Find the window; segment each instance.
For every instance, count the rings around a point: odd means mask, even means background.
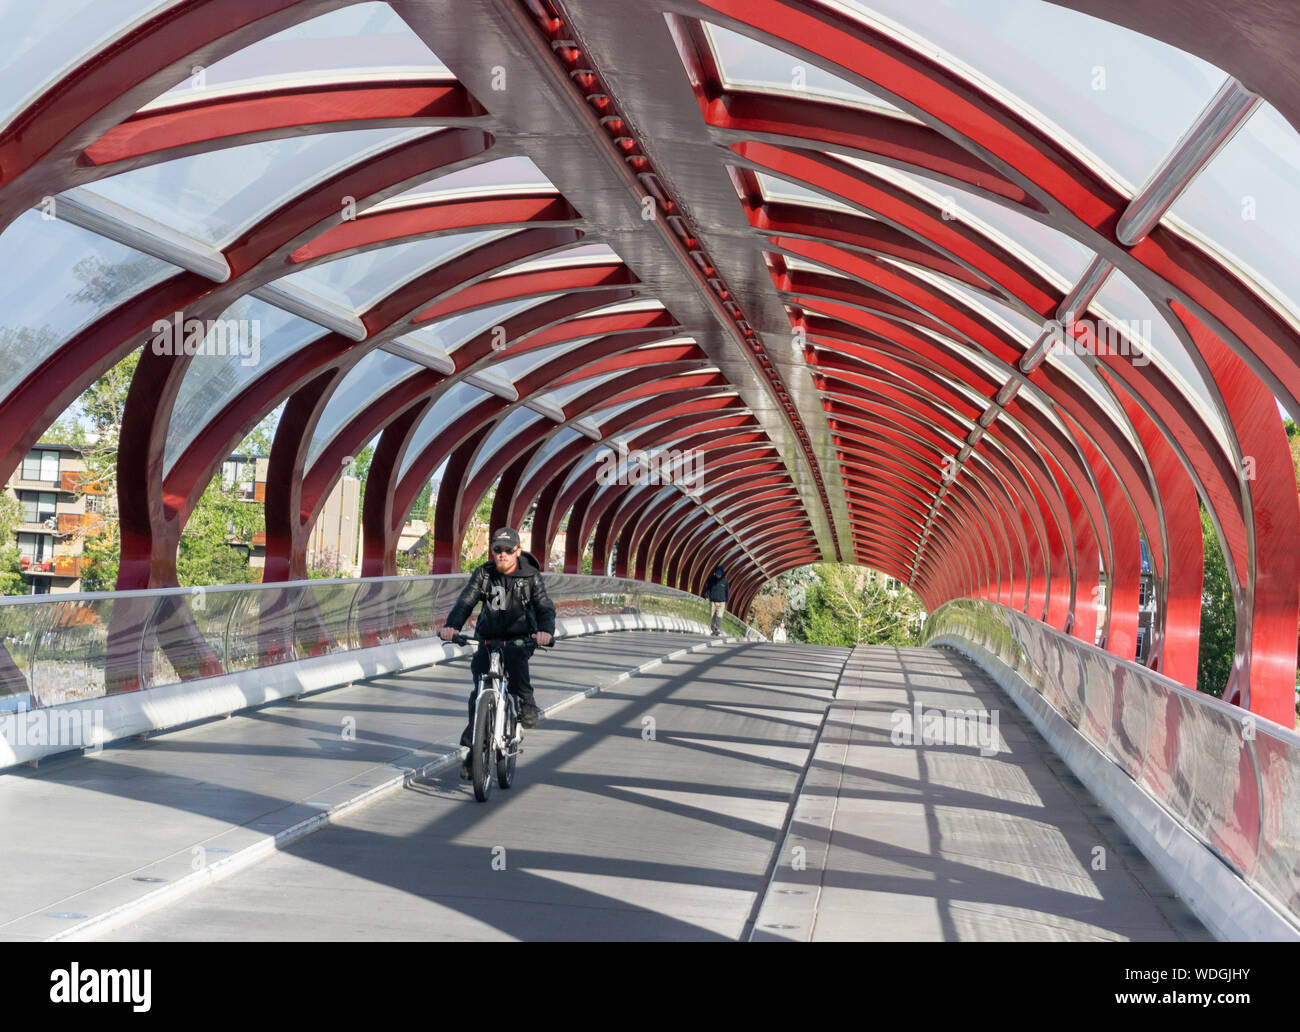
[[[20,556],[34,563],[43,561],[51,557],[53,553],[53,540],[52,535],[28,533],[20,533],[16,536]]]
[[[22,467],[22,479],[32,481],[40,481],[54,483],[59,481],[59,455],[58,451],[34,450],[25,456]]]
[[[56,495],[52,492],[18,491],[21,508],[21,520],[25,523],[42,523],[46,520],[56,515]]]
[[[85,509],[86,513],[97,513],[102,514],[105,510],[105,503],[104,496],[87,494],[85,497]]]

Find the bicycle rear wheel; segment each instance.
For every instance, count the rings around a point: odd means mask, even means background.
[[[495,726],[495,698],[491,693],[483,694],[481,689],[481,701],[477,708],[471,757],[471,774],[476,799],[481,802],[487,801],[491,793],[495,751],[493,737]]]

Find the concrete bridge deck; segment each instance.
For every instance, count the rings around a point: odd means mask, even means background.
[[[119,940],[500,939],[995,939],[1178,940],[1210,937],[994,684],[965,659],[934,649],[841,649],[702,641],[684,635],[618,634],[570,640],[534,661],[540,702],[549,706],[596,682],[602,691],[553,715],[527,736],[515,787],[479,805],[453,768],[442,770],[264,854],[258,862],[141,914],[139,897],[193,882],[193,844],[240,851],[295,814],[355,797],[389,768],[416,770],[425,756],[447,763],[462,717],[467,661],[456,661],[274,707],[23,775],[0,777],[0,819],[23,830],[3,847],[2,935],[37,939],[61,930]],[[678,656],[617,683],[614,675],[676,650]],[[349,714],[358,721],[355,742],[340,741],[338,727]],[[920,705],[918,741],[901,734]],[[962,745],[943,740],[944,728],[970,732]]]

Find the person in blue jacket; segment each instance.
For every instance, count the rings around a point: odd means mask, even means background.
[[[722,632],[722,620],[726,610],[726,605],[729,599],[729,585],[723,568],[720,564],[710,576],[706,582],[704,590],[705,598],[710,602],[711,616],[711,636],[719,636]]]

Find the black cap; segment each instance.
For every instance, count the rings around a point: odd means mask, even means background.
[[[506,527],[496,530],[493,534],[491,540],[490,547],[495,548],[498,546],[508,546],[511,550],[520,545],[520,535],[512,528]]]

